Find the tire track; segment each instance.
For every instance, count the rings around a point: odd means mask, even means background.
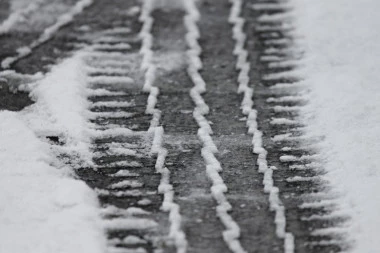
[[[240,228],[228,212],[232,210],[232,207],[225,195],[228,189],[219,173],[223,170],[215,155],[218,150],[211,136],[212,132],[211,126],[205,117],[209,112],[209,108],[205,102],[201,94],[206,91],[206,84],[199,72],[202,68],[202,62],[199,56],[202,50],[198,42],[200,34],[197,24],[200,18],[200,14],[194,1],[185,1],[185,9],[187,13],[184,19],[184,23],[187,30],[186,39],[189,49],[187,52],[189,64],[188,70],[188,74],[195,86],[190,90],[190,95],[195,105],[193,116],[199,127],[198,132],[198,136],[203,145],[202,150],[202,156],[206,164],[206,170],[208,176],[212,182],[211,192],[217,203],[216,211],[219,218],[225,227],[223,234],[223,238],[229,248],[233,252],[247,252],[243,248],[240,242]]]
[[[64,58],[68,57],[76,51],[88,46],[91,46],[95,41],[100,44],[105,43],[111,43],[107,37],[102,38],[104,36],[103,32],[107,29],[113,29],[113,27],[126,27],[130,30],[139,29],[139,23],[136,17],[140,8],[137,0],[129,1],[115,0],[111,6],[107,0],[97,0],[83,10],[80,14],[75,16],[72,21],[57,30],[49,40],[34,48],[29,55],[13,63],[10,68],[20,73],[34,74],[38,72],[46,73],[55,64]],[[4,60],[8,57],[13,57],[17,48],[23,47],[37,40],[40,35],[35,32],[11,32],[0,37],[0,41],[2,45],[3,49],[0,53],[0,61]],[[128,43],[133,48],[139,46],[138,41]],[[99,41],[100,37],[103,41]]]
[[[189,92],[192,87],[192,83],[186,72],[186,45],[183,39],[186,33],[183,23],[184,11],[179,9],[157,9],[153,14],[155,21],[153,28],[155,56],[153,60],[157,67],[157,78],[155,84],[160,90],[160,95],[157,106],[162,112],[162,124],[165,130],[164,141],[165,147],[168,151],[167,166],[170,171],[175,193],[175,202],[180,205],[183,219],[183,226],[188,242],[188,252],[228,252],[222,238],[222,226],[215,214],[215,203],[209,192],[210,184],[207,177],[201,155],[201,145],[196,135],[198,127],[192,116],[193,105]]]
[[[142,79],[139,68],[131,66],[137,65],[142,61],[137,48],[119,49],[121,41],[126,44],[128,40],[134,42],[138,38],[138,34],[121,29],[107,31],[103,38],[111,38],[119,43],[107,43],[105,39],[101,39],[99,44],[92,45],[86,54],[89,71],[88,81],[90,86],[89,99],[92,103],[89,116],[95,130],[93,148],[94,156],[92,168],[78,170],[78,175],[97,191],[102,207],[102,214],[104,218],[104,226],[107,232],[109,245],[108,252],[152,252],[158,248],[166,248],[164,244],[169,222],[166,214],[159,211],[162,204],[162,199],[157,190],[162,180],[160,175],[156,173],[155,167],[158,156],[152,153],[153,146],[159,145],[154,135],[155,129],[149,131],[151,116],[145,113],[149,94],[141,93]],[[108,67],[107,72],[103,72],[104,65]],[[115,63],[110,66],[109,61]]]
[[[46,0],[37,0],[28,4],[25,8],[21,9],[19,9],[16,11],[12,13],[4,20],[0,23],[0,35],[2,35],[8,32],[14,24],[18,22],[19,20],[24,18],[29,14],[37,10],[45,1]]]
[[[292,24],[291,5],[286,1],[262,1],[258,3],[251,1],[251,5],[247,2],[244,15],[249,22],[247,29],[248,38],[257,41],[257,45],[249,45],[248,49],[252,50],[255,48],[260,50],[260,54],[250,62],[257,65],[259,75],[249,75],[263,85],[257,85],[254,97],[258,111],[257,117],[259,125],[263,132],[262,141],[268,152],[268,163],[277,168],[273,172],[274,183],[280,190],[280,196],[287,209],[286,217],[288,222],[286,228],[294,234],[296,239],[295,250],[299,252],[339,252],[347,246],[345,241],[342,227],[348,218],[340,214],[334,201],[335,195],[321,177],[323,173],[323,165],[315,145],[319,140],[309,138],[304,131],[304,124],[298,117],[299,111],[308,101],[308,94],[302,83],[302,78],[297,71],[303,54],[294,36],[295,29]]]
[[[154,86],[156,67],[153,61],[154,53],[151,48],[154,40],[151,31],[154,21],[151,15],[153,6],[151,1],[144,1],[140,18],[142,27],[138,36],[141,40],[141,46],[138,53],[127,42],[136,40],[127,29],[115,29],[108,31],[106,35],[98,40],[98,44],[92,45],[91,50],[88,54],[91,73],[89,79],[92,89],[93,110],[92,115],[96,128],[101,132],[96,135],[94,148],[97,155],[94,160],[96,171],[90,173],[100,181],[92,185],[100,197],[103,207],[106,228],[109,234],[110,252],[128,252],[133,250],[137,252],[152,252],[158,250],[169,252],[186,252],[187,244],[185,235],[181,229],[181,216],[179,212],[179,206],[173,202],[174,192],[170,181],[170,172],[165,165],[167,150],[162,146],[164,131],[160,125],[161,111],[156,106],[159,88]],[[131,127],[131,120],[133,116],[138,126]],[[140,68],[130,67],[140,61]],[[142,86],[135,82],[136,78],[143,82]],[[141,125],[147,118],[151,123]],[[89,175],[82,175],[88,181]],[[129,52],[123,54],[124,49]],[[108,67],[105,72],[104,66]],[[142,70],[143,76],[139,74]],[[143,128],[148,125],[148,129]]]
[[[106,30],[103,36],[87,49],[86,56],[88,67],[89,99],[92,103],[89,114],[89,119],[93,122],[94,142],[93,146],[94,156],[92,168],[82,169],[77,172],[98,194],[102,207],[102,214],[104,218],[104,226],[107,232],[109,245],[108,252],[153,252],[157,250],[172,251],[174,246],[179,253],[186,242],[180,230],[180,218],[178,206],[172,202],[172,188],[169,182],[169,172],[164,166],[166,152],[161,145],[163,129],[158,126],[160,111],[155,108],[158,91],[152,87],[150,82],[154,80],[150,68],[155,68],[148,57],[153,53],[150,49],[151,38],[150,29],[153,20],[149,19],[149,6],[144,6],[144,10],[141,16],[143,23],[140,35],[123,27]],[[140,40],[141,37],[141,50],[129,44]]]
[[[229,2],[224,0],[202,3],[199,7],[202,17],[198,24],[202,35],[200,42],[202,49],[202,61],[204,65],[202,69],[202,75],[207,85],[207,91],[203,96],[210,109],[207,119],[212,122],[213,136],[219,151],[217,157],[223,168],[221,175],[228,188],[226,196],[233,208],[230,213],[241,229],[240,241],[245,249],[263,252],[283,252],[283,242],[276,237],[276,231],[273,214],[269,211],[269,203],[267,195],[263,191],[262,184],[263,176],[255,169],[257,156],[252,153],[251,137],[247,134],[246,123],[247,116],[240,110],[242,95],[236,92],[237,87],[236,80],[240,75],[235,69],[235,56],[232,54],[236,43],[228,20],[231,11]]]
[[[32,50],[46,42],[52,38],[56,32],[64,26],[71,22],[74,17],[80,13],[87,7],[93,3],[93,0],[79,0],[75,5],[70,11],[58,17],[57,22],[51,26],[47,27],[40,36],[29,45],[21,48],[16,49],[18,55],[6,58],[1,61],[1,67],[4,69],[10,68],[11,65],[17,61],[31,54]]]
[[[153,62],[153,58],[152,43],[153,37],[151,32],[154,20],[151,14],[154,7],[153,4],[153,0],[145,0],[140,19],[143,23],[143,27],[140,33],[143,41],[141,51],[143,58],[141,66],[145,73],[145,81],[143,89],[145,92],[149,92],[148,102],[146,110],[146,114],[151,114],[152,118],[149,131],[154,131],[154,138],[151,151],[153,154],[157,154],[157,160],[155,166],[156,172],[161,174],[161,180],[158,189],[159,193],[163,194],[164,198],[162,206],[162,210],[169,212],[170,227],[169,238],[174,240],[177,253],[185,253],[187,249],[187,242],[186,237],[181,228],[181,220],[182,220],[179,207],[173,200],[174,196],[173,187],[170,183],[170,172],[165,165],[165,160],[168,153],[167,149],[163,147],[164,127],[158,127],[161,117],[161,111],[155,108],[157,103],[157,97],[160,91],[158,87],[152,86],[155,78],[156,67]]]
[[[285,208],[279,197],[279,187],[274,186],[273,177],[273,173],[274,167],[268,166],[267,156],[268,152],[263,146],[262,133],[258,128],[257,117],[257,110],[252,108],[254,103],[253,104],[252,95],[254,94],[254,90],[248,86],[250,80],[249,78],[250,64],[247,59],[249,54],[245,48],[246,35],[243,31],[244,22],[246,20],[240,17],[242,9],[243,3],[241,0],[231,0],[232,5],[229,20],[233,25],[233,37],[236,42],[234,53],[237,57],[236,69],[239,70],[238,82],[239,82],[238,92],[244,94],[241,107],[243,114],[247,116],[247,122],[248,132],[253,135],[253,139],[252,143],[254,148],[253,152],[258,155],[257,161],[259,173],[260,172],[264,174],[263,183],[265,192],[269,194],[270,211],[275,212],[276,236],[284,240],[284,252],[289,253],[294,252],[294,238],[293,234],[286,231],[286,225]]]

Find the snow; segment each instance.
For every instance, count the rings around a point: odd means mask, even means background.
[[[83,67],[83,54],[79,53],[74,56],[65,60],[59,64],[52,68],[51,72],[46,75],[43,79],[34,83],[30,93],[31,98],[37,102],[26,109],[21,113],[28,124],[39,136],[45,137],[51,135],[60,137],[65,144],[62,149],[69,153],[77,155],[79,160],[84,163],[91,164],[92,154],[90,153],[91,135],[87,130],[90,126],[86,119],[87,111],[90,103],[87,101],[86,74]]]
[[[96,194],[84,182],[74,179],[73,169],[56,158],[61,155],[69,155],[77,166],[92,165],[92,156],[90,149],[92,135],[91,126],[88,122],[87,79],[83,61],[83,53],[80,52],[61,62],[52,68],[45,76],[40,73],[32,76],[25,75],[26,82],[20,86],[11,88],[30,92],[30,97],[36,102],[19,112],[13,113],[4,111],[0,112],[0,141],[2,145],[0,152],[0,201],[7,204],[0,208],[0,252],[34,252],[38,253],[49,252],[104,252],[106,248],[106,237],[101,218]],[[22,74],[11,71],[3,71],[0,75],[6,79],[23,78]],[[48,144],[47,136],[57,136],[61,145]]]
[[[115,44],[102,44],[94,45],[92,48],[96,50],[127,50],[131,49],[131,45],[127,43],[117,43]]]
[[[100,165],[97,167],[101,168],[105,168],[122,167],[127,167],[142,168],[143,166],[142,164],[136,161],[119,161],[117,162],[108,163],[105,165]]]
[[[46,253],[51,252],[70,253],[74,252],[97,253],[104,252],[106,243],[98,209],[97,197],[83,182],[72,178],[70,169],[59,164],[47,143],[41,141],[30,128],[19,113],[0,111],[0,141],[3,145],[0,149],[0,200],[3,204],[0,210],[0,252],[7,252],[18,253],[25,252]]]
[[[122,239],[116,238],[109,240],[109,244],[112,245],[131,245],[142,244],[146,244],[147,242],[139,237],[130,235]]]
[[[128,230],[140,230],[151,229],[157,227],[158,225],[155,221],[148,219],[142,218],[138,218],[132,217],[134,218],[116,218],[109,220],[104,220],[103,222],[105,227],[109,230],[121,230],[119,229]]]
[[[284,249],[285,253],[294,253],[294,237],[292,233],[286,231],[286,222],[285,209],[279,197],[279,188],[274,186],[273,173],[276,168],[267,164],[267,152],[263,146],[262,132],[258,130],[257,115],[257,111],[253,107],[253,89],[248,86],[250,80],[249,77],[250,65],[247,60],[248,52],[244,47],[246,38],[246,36],[243,30],[244,19],[240,17],[243,2],[240,0],[231,0],[232,5],[229,18],[229,22],[233,25],[232,32],[232,36],[236,43],[233,53],[237,56],[236,68],[239,72],[238,81],[238,93],[243,93],[244,95],[241,105],[242,113],[247,116],[246,120],[246,124],[248,128],[248,133],[253,135],[252,143],[253,147],[253,152],[258,155],[257,163],[259,168],[259,172],[264,173],[263,184],[265,193],[269,194],[269,200],[270,210],[275,213],[275,218],[274,222],[276,226],[276,236],[284,240]],[[279,123],[283,123],[282,119]],[[260,6],[264,6],[262,3]]]
[[[0,35],[8,33],[15,24],[21,20],[24,20],[27,15],[36,10],[37,10],[44,1],[45,0],[36,0],[29,3],[23,3],[21,7],[19,7],[16,9],[13,7],[12,13],[9,15],[7,19],[3,21],[0,25]]]
[[[285,118],[272,118],[270,122],[270,124],[275,125],[296,125],[299,123],[296,121]]]
[[[126,209],[121,209],[110,205],[103,208],[102,208],[101,212],[103,216],[111,215],[116,216],[132,216],[137,215],[135,216],[142,215],[147,215],[151,213],[140,208],[132,207],[130,207]]]
[[[90,96],[117,96],[126,95],[126,93],[125,92],[117,91],[110,91],[106,89],[100,88],[98,89],[91,89],[87,90],[87,94]]]
[[[350,241],[354,242],[351,252],[378,252],[380,245],[378,238],[378,233],[380,225],[380,198],[376,195],[380,190],[380,158],[379,154],[380,146],[380,102],[379,98],[380,90],[380,76],[377,69],[380,63],[380,38],[378,10],[380,3],[376,0],[321,0],[317,1],[307,0],[293,0],[294,9],[298,33],[304,37],[301,41],[306,53],[303,70],[305,78],[305,83],[310,89],[310,102],[302,112],[303,118],[309,125],[308,132],[316,136],[325,136],[321,143],[321,152],[325,158],[325,168],[328,173],[324,176],[342,195],[339,200],[341,208],[352,216],[348,227],[342,231],[349,233]]]
[[[291,9],[291,5],[290,5],[287,3],[283,3],[282,4],[280,0],[279,2],[281,3],[260,3],[253,4],[252,3],[251,8],[257,11],[263,10],[270,11],[285,11]]]
[[[116,189],[129,187],[132,188],[139,188],[143,186],[143,183],[140,182],[136,180],[124,180],[117,183],[115,183],[108,187],[111,189]]]
[[[144,248],[140,247],[136,249],[133,248],[133,249],[124,248],[120,247],[110,247],[109,249],[108,247],[107,253],[147,253],[147,252]]]
[[[94,76],[89,78],[90,83],[93,85],[101,84],[102,85],[113,85],[122,84],[127,86],[135,82],[134,81],[132,78],[125,76]]]
[[[31,43],[30,45],[22,47],[17,50],[18,55],[5,58],[1,63],[2,68],[9,68],[11,64],[27,56],[31,53],[33,49],[44,43],[52,38],[56,32],[64,26],[70,23],[76,15],[80,13],[87,7],[92,4],[92,0],[79,0],[77,3],[64,13],[59,16],[56,20],[55,23],[45,28],[38,38]],[[15,20],[11,25],[20,19],[22,19],[22,14],[14,14],[19,16],[13,18],[18,20]],[[11,27],[7,28],[3,28],[6,33]],[[40,1],[37,0],[37,6]],[[36,10],[39,7],[35,7]],[[48,18],[45,15],[44,18]],[[31,8],[30,6],[26,9]]]
[[[174,241],[177,253],[185,253],[187,250],[187,241],[186,236],[181,227],[182,219],[179,205],[174,202],[174,194],[173,187],[170,183],[170,172],[165,166],[165,162],[168,151],[163,146],[164,128],[159,126],[161,115],[161,111],[156,108],[158,94],[160,88],[153,86],[156,75],[156,66],[153,61],[153,52],[152,47],[153,41],[153,37],[151,32],[154,21],[153,17],[151,15],[152,10],[156,7],[157,2],[153,0],[145,0],[141,11],[140,20],[143,24],[139,35],[142,41],[140,52],[142,56],[141,70],[144,71],[145,77],[143,91],[149,93],[145,113],[152,115],[152,117],[148,131],[153,134],[153,141],[151,150],[151,154],[157,155],[155,167],[157,173],[161,174],[161,179],[158,188],[159,193],[163,194],[162,210],[169,213],[170,228],[168,237]],[[137,203],[141,205],[152,203],[147,199],[143,199]]]
[[[127,170],[121,170],[116,173],[111,176],[115,177],[136,177],[140,176],[140,174],[131,172]]]
[[[90,119],[103,118],[111,119],[112,118],[130,118],[136,114],[134,113],[120,111],[116,111],[118,112],[92,112],[88,115]]]
[[[209,112],[209,108],[202,96],[206,89],[206,84],[199,72],[202,68],[202,62],[200,55],[202,50],[198,42],[200,35],[197,22],[201,17],[194,0],[183,2],[187,14],[184,18],[184,24],[187,30],[185,38],[188,46],[187,55],[189,64],[187,70],[188,74],[194,85],[190,92],[190,95],[195,105],[193,116],[199,126],[198,133],[198,137],[201,141],[203,145],[201,153],[206,165],[206,171],[209,178],[212,181],[211,192],[218,205],[216,207],[217,216],[223,224],[225,228],[223,232],[223,238],[230,250],[235,253],[246,253],[240,242],[240,227],[229,214],[232,208],[225,195],[228,189],[219,172],[223,170],[215,155],[218,150],[211,136],[212,132],[211,124],[205,117]]]
[[[145,198],[143,199],[138,201],[139,206],[140,205],[144,205],[142,206],[146,205],[149,205],[153,202],[150,200]]]
[[[135,197],[144,195],[144,192],[143,192],[139,190],[128,190],[116,191],[112,191],[101,189],[95,189],[95,192],[100,196],[105,196],[122,197]]]
[[[117,108],[127,107],[131,107],[135,104],[133,102],[119,101],[108,101],[104,102],[102,101],[98,101],[91,104],[92,109],[93,108],[104,107],[112,108],[110,107]]]
[[[128,245],[135,244],[146,244],[146,241],[135,236],[129,236],[125,237],[122,241],[123,243]]]

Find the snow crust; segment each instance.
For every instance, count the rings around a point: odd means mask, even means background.
[[[380,146],[380,75],[377,69],[380,64],[380,57],[379,2],[375,0],[321,0],[317,1],[307,0],[292,0],[299,34],[305,37],[301,40],[306,53],[303,70],[305,78],[304,82],[310,90],[309,103],[302,111],[303,118],[308,124],[307,132],[316,136],[323,136],[320,147],[320,152],[325,158],[326,175],[324,176],[342,196],[339,199],[339,204],[343,211],[349,214],[351,220],[348,227],[335,231],[330,230],[325,232],[337,233],[341,232],[348,233],[354,245],[350,251],[361,253],[379,252],[380,242],[378,238],[380,223],[380,199],[378,195],[380,188],[380,158],[379,154]]]
[[[0,111],[0,140],[2,144],[0,150],[0,200],[2,204],[0,211],[0,252],[6,252],[19,253],[23,252],[48,253],[52,252],[67,253],[79,252],[90,253],[104,253],[106,243],[98,209],[97,197],[84,182],[72,179],[70,169],[58,164],[52,151],[47,143],[41,141],[30,128],[19,113]]]

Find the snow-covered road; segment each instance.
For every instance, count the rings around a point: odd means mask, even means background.
[[[379,180],[380,118],[378,62],[380,35],[376,28],[380,23],[376,17],[377,1],[331,0],[312,1],[308,0],[159,0],[129,1],[117,0],[111,5],[107,0],[33,1],[16,0],[7,2],[8,14],[0,16],[0,59],[3,69],[0,73],[0,109],[0,189],[0,252],[103,252],[112,253],[179,252],[209,253],[280,252],[340,252],[371,253],[380,250],[378,239],[380,197],[376,197]]]

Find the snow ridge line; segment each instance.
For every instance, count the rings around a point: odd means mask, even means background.
[[[14,24],[21,20],[23,17],[38,9],[41,4],[45,2],[45,0],[36,0],[36,1],[29,3],[24,9],[20,9],[10,14],[7,19],[3,21],[0,25],[0,35],[8,33]]]
[[[71,22],[75,16],[83,11],[86,7],[90,6],[93,2],[93,0],[79,0],[70,10],[70,11],[58,17],[57,22],[50,26],[45,29],[38,39],[34,41],[28,46],[22,47],[17,49],[17,55],[15,56],[5,58],[1,63],[1,67],[5,69],[10,68],[11,64],[12,64],[21,59],[31,54],[32,50],[46,42],[51,39],[56,32],[61,28]]]
[[[228,213],[232,208],[224,193],[228,191],[228,189],[219,173],[223,169],[215,156],[218,150],[211,137],[212,131],[211,127],[205,116],[209,112],[209,108],[200,94],[206,92],[206,84],[199,72],[202,67],[202,62],[200,58],[201,48],[198,42],[200,34],[197,24],[196,24],[200,17],[200,14],[194,0],[184,1],[186,14],[184,18],[184,23],[187,30],[186,39],[189,48],[187,54],[189,63],[188,70],[188,74],[195,86],[190,90],[190,95],[193,101],[196,105],[193,112],[193,116],[199,126],[198,133],[198,138],[202,141],[203,145],[201,152],[202,156],[206,163],[206,169],[208,176],[212,182],[211,193],[218,204],[216,210],[218,217],[226,228],[223,232],[223,238],[230,250],[235,253],[246,253],[239,240],[240,234],[240,229],[238,225]]]
[[[141,31],[139,35],[142,40],[142,45],[140,51],[143,57],[141,65],[141,69],[145,72],[145,82],[142,90],[149,93],[147,104],[146,113],[153,115],[148,132],[153,132],[154,136],[151,151],[152,154],[157,154],[157,158],[155,166],[156,172],[161,174],[161,180],[158,189],[159,193],[163,194],[164,198],[162,205],[162,210],[170,213],[169,214],[170,225],[169,238],[174,240],[177,253],[187,253],[187,241],[185,233],[182,231],[181,224],[182,218],[180,212],[180,208],[178,204],[174,203],[174,194],[173,187],[170,183],[170,171],[165,166],[165,161],[168,151],[163,146],[163,140],[164,130],[162,126],[158,126],[161,116],[161,111],[156,109],[157,97],[159,93],[159,88],[153,86],[155,79],[156,66],[152,63],[153,55],[152,47],[153,41],[153,37],[151,31],[154,20],[151,14],[153,8],[154,0],[144,0],[141,13],[140,20],[143,24]]]
[[[254,103],[252,97],[254,91],[253,88],[248,87],[249,79],[250,63],[247,61],[248,53],[244,47],[246,38],[246,35],[243,30],[245,19],[241,18],[242,0],[229,0],[232,5],[229,18],[229,22],[234,25],[232,29],[233,34],[232,36],[236,43],[233,53],[237,56],[237,60],[236,69],[239,70],[238,81],[238,93],[243,93],[244,97],[241,106],[243,114],[248,116],[247,121],[248,133],[253,134],[253,139],[252,143],[254,147],[253,152],[258,155],[258,160],[257,160],[259,172],[264,173],[263,185],[264,183],[264,192],[268,193],[269,195],[270,210],[275,212],[276,234],[278,238],[284,239],[284,253],[294,253],[294,235],[291,233],[286,231],[286,222],[285,209],[279,197],[279,188],[273,185],[273,171],[275,167],[268,167],[267,160],[267,151],[262,145],[262,137],[263,133],[258,129],[257,116],[257,110],[252,108]]]

